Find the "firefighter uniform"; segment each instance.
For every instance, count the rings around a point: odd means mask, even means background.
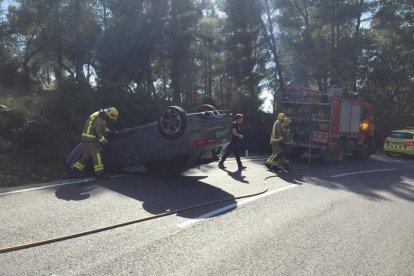
[[[283,160],[283,162],[285,169],[288,169],[288,165],[290,161],[290,151],[291,145],[293,141],[293,135],[290,126],[291,120],[287,117],[285,117],[283,122],[282,124],[283,130],[282,129],[283,143],[282,145],[283,149],[281,156],[281,160]]]
[[[118,116],[118,112],[116,108],[111,107],[106,109],[98,111],[90,115],[90,116],[86,122],[83,130],[81,136],[81,140],[83,147],[83,153],[81,158],[72,166],[80,171],[84,171],[87,162],[92,158],[94,167],[94,171],[97,176],[101,175],[104,171],[104,165],[102,157],[101,149],[101,145],[105,144],[108,142],[104,135],[105,134],[111,132],[106,126],[106,119],[113,119],[115,122]]]
[[[277,117],[277,119],[273,125],[272,132],[270,140],[270,142],[272,149],[272,154],[268,159],[266,162],[266,166],[269,168],[278,167],[283,151],[283,128],[282,124],[285,117],[284,113],[279,113]]]

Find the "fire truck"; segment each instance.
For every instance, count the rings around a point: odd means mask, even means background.
[[[297,158],[306,152],[313,155],[318,155],[327,160],[335,162],[341,162],[348,153],[359,159],[367,159],[373,153],[374,147],[374,133],[373,114],[374,110],[373,106],[367,103],[350,96],[345,95],[340,88],[333,88],[328,90],[328,93],[323,93],[319,91],[301,86],[288,86],[283,96],[281,106],[282,112],[292,120],[291,126],[293,135],[293,142],[292,155]]]

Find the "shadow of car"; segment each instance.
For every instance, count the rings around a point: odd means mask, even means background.
[[[126,170],[133,171],[134,167],[143,166],[149,173],[179,173],[192,168],[215,161],[219,152],[230,142],[230,132],[232,121],[232,114],[228,111],[217,110],[211,106],[201,106],[198,113],[187,113],[181,108],[177,106],[169,106],[162,111],[158,120],[159,121],[113,133],[108,137],[109,143],[104,147],[102,152],[106,169],[111,170]],[[75,163],[80,156],[82,149],[81,143],[72,151],[67,160],[68,165]]]

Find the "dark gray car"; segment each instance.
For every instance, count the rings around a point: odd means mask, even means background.
[[[143,166],[150,172],[157,173],[170,172],[179,173],[191,168],[217,160],[217,155],[221,149],[228,145],[230,138],[230,130],[232,123],[232,116],[229,111],[225,111],[217,110],[211,106],[206,105],[201,107],[199,112],[187,114],[182,108],[175,106],[168,107],[163,110],[158,121],[141,126],[121,131],[113,134],[108,138],[110,142],[103,149],[103,156],[106,168],[112,170],[133,168],[139,166]],[[73,151],[68,158],[68,164],[76,162]]]

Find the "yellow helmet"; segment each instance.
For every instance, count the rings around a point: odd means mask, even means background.
[[[104,110],[109,119],[116,121],[118,117],[118,110],[114,107],[109,107]]]
[[[285,118],[285,114],[283,113],[279,113],[277,116],[277,120],[281,121]]]
[[[285,116],[283,120],[286,125],[288,125],[292,122],[289,118]]]

